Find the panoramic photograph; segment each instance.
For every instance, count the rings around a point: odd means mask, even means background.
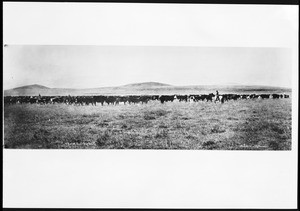
[[[298,204],[298,139],[299,9],[298,5],[281,4],[201,3],[183,3],[60,2],[3,2],[3,85],[2,90],[3,208],[118,208],[137,208],[264,209],[296,209]]]
[[[290,48],[222,47],[156,46],[39,45],[11,45],[6,44],[3,49],[4,73],[4,148],[15,149],[134,149],[209,150],[292,150],[291,125],[292,121],[291,52]]]

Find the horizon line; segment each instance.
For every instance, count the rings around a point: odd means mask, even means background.
[[[292,89],[292,87],[279,86],[271,85],[267,85],[249,84],[238,84],[233,83],[215,84],[200,84],[182,85],[176,85],[159,82],[150,81],[148,82],[144,82],[130,83],[122,85],[108,86],[95,87],[81,88],[77,88],[59,87],[50,87],[43,85],[35,83],[35,84],[24,85],[12,88],[10,88],[4,89],[4,87],[3,87],[3,91],[6,91],[25,87],[36,86],[42,86],[49,89],[68,89],[79,90],[90,89],[107,88],[118,87],[122,87],[130,85],[141,84],[154,83],[163,84],[167,86],[178,87],[185,87],[204,86],[251,86],[264,87],[283,88],[288,89]]]

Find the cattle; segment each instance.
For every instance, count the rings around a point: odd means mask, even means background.
[[[37,98],[37,103],[42,104],[48,104],[50,102],[51,98],[50,96],[45,96],[41,97],[41,96]]]
[[[224,103],[223,95],[216,95],[213,97],[215,104],[218,100],[218,102]]]
[[[190,96],[191,100],[193,100],[195,102],[199,102],[201,100],[202,101],[206,100],[206,96],[208,95],[192,95]]]
[[[105,96],[93,96],[95,102],[97,103],[101,103],[102,107],[104,105],[106,98]]]
[[[221,98],[221,103],[225,103],[223,102],[227,101],[225,102],[229,101],[230,97],[229,99],[230,95],[228,94],[223,94]]]
[[[189,98],[188,95],[176,95],[176,97],[179,101],[180,102],[184,101],[187,102]]]
[[[252,94],[248,96],[250,97],[248,98],[253,99],[257,99],[259,96],[260,95]]]
[[[152,97],[151,95],[151,100],[156,101],[154,100],[159,100],[159,97],[161,96],[157,95],[153,95]]]
[[[205,98],[209,95],[189,95],[189,98],[191,101],[198,102],[201,100],[202,101],[207,99]]]
[[[278,94],[272,94],[272,98],[275,99],[279,99],[280,97],[280,95]]]
[[[81,103],[81,97],[77,96],[80,98],[78,100],[76,96],[72,96],[68,95],[69,96],[62,96],[61,98],[62,102],[69,105],[73,104],[77,104]]]
[[[54,104],[59,103],[63,103],[63,98],[59,96],[55,97],[50,98],[50,103]]]
[[[229,94],[228,97],[229,100],[238,100],[240,97],[240,95],[236,94]]]
[[[116,101],[116,97],[114,96],[107,96],[105,100],[105,101],[108,105],[112,104],[110,105],[114,105]]]
[[[201,95],[196,95],[192,94],[194,95],[189,95],[188,100],[191,101],[198,102],[199,100],[199,96]]]
[[[7,105],[14,104],[13,99],[14,101],[14,98],[10,96],[5,96],[4,99],[4,104]]]
[[[125,106],[126,102],[128,102],[128,100],[126,96],[116,96],[115,101],[115,105],[119,105],[119,103],[123,103]]]
[[[21,104],[42,104],[40,105],[49,104],[61,104],[63,103],[69,105],[91,105],[96,106],[99,102],[103,107],[104,103],[111,105],[118,105],[119,103],[130,104],[146,104],[150,101],[160,101],[162,104],[166,102],[172,102],[176,99],[180,102],[194,102],[205,101],[207,102],[218,101],[215,94],[212,93],[208,94],[176,95],[138,95],[116,96],[106,96],[102,95],[96,96],[42,96],[4,96],[4,105]],[[267,99],[271,98],[275,99],[284,98],[289,98],[289,95],[285,94],[223,94],[219,96],[219,100],[222,104],[231,100],[246,99]]]
[[[134,103],[132,104],[136,104],[140,102],[139,96],[131,95],[129,96],[128,97],[128,103],[130,104]]]
[[[33,96],[32,95],[29,99],[29,103],[32,104],[37,103],[37,98]]]
[[[71,97],[70,97],[65,98],[65,100],[66,104],[73,105],[71,104],[78,105],[84,105],[84,101],[83,96],[77,96],[73,98]]]
[[[248,95],[246,94],[242,94],[241,96],[240,94],[240,99],[247,99],[248,97]]]
[[[175,98],[175,95],[161,95],[159,98],[160,102],[163,104],[165,102],[173,102]]]
[[[258,96],[262,99],[269,99],[270,98],[270,94],[262,94]]]
[[[96,106],[96,102],[94,98],[92,97],[94,96],[84,96],[83,99],[83,103],[86,105],[91,105],[89,104]]]
[[[139,101],[143,104],[143,103],[147,104],[151,99],[151,97],[149,96],[144,95],[139,97]]]
[[[204,96],[208,103],[208,101],[211,101],[212,102],[214,97],[216,96],[212,93],[208,94],[210,95],[204,95]]]

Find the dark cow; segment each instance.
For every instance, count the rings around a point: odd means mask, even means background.
[[[83,100],[86,105],[91,105],[89,104],[96,106],[96,102],[94,98],[92,97],[94,96],[85,96],[84,95]]]
[[[173,102],[175,98],[175,95],[161,95],[159,98],[159,100],[162,102],[160,103],[169,102]]]
[[[16,98],[11,96],[5,96],[4,99],[4,104],[9,104],[7,105],[14,104],[16,103]]]
[[[248,96],[251,98],[249,99],[257,99],[259,96],[260,95],[252,94]]]
[[[181,102],[183,101],[187,102],[189,98],[188,95],[178,95],[176,96],[180,103]]]
[[[116,101],[116,97],[114,96],[107,96],[105,100],[105,101],[109,106],[110,104],[114,105]]]
[[[103,106],[106,99],[106,97],[104,96],[93,96],[95,102],[97,103],[101,103],[102,107]]]
[[[158,100],[159,100],[159,95],[153,95],[152,97],[151,95],[151,100],[155,101]]]
[[[64,98],[61,96],[56,96],[58,97],[53,97],[50,99],[50,103],[54,104],[59,103],[64,103]]]
[[[241,96],[240,94],[240,99],[248,99],[248,96],[250,95],[243,94]]]
[[[116,96],[116,99],[115,104],[118,105],[120,104],[118,103],[124,103],[125,106],[126,102],[128,102],[128,98],[125,96]]]
[[[211,101],[212,102],[214,97],[216,96],[212,93],[208,94],[210,95],[204,95],[204,96],[208,103],[208,101]]]
[[[278,94],[272,94],[272,98],[275,99],[279,99],[280,97],[280,95]]]
[[[128,97],[128,103],[130,104],[134,103],[132,104],[136,104],[140,102],[139,96],[131,95],[129,96]]]
[[[50,103],[51,97],[49,96],[44,96],[42,97],[41,97],[37,99],[37,103],[42,104],[46,104]]]
[[[151,97],[149,96],[144,95],[139,97],[139,101],[143,103],[141,104],[146,103],[147,104],[151,99]]]
[[[238,100],[240,97],[240,95],[236,94],[230,94],[229,97],[230,100]]]
[[[270,98],[270,94],[261,94],[259,97],[262,99],[269,99]]]
[[[176,98],[180,102],[185,102],[192,101],[196,102],[201,101],[207,101],[205,102],[216,100],[216,96],[214,93],[207,94],[203,94],[199,95],[195,94],[189,95],[139,95],[117,96],[101,96],[103,95],[95,96],[40,96],[42,95],[34,96],[4,96],[4,105],[17,104],[49,104],[64,103],[70,105],[97,105],[97,103],[101,103],[102,107],[106,103],[109,105],[118,105],[119,103],[130,104],[147,103],[150,101],[154,101],[158,100],[162,103],[169,102],[173,102]],[[267,99],[271,98],[275,99],[284,98],[289,98],[289,95],[283,94],[240,94],[224,94],[220,95],[219,94],[220,100],[218,100],[222,103],[232,100],[245,99],[256,99],[258,98],[263,99]]]
[[[68,95],[69,96],[62,96],[62,99],[65,104],[70,104],[68,105],[75,104],[79,104],[83,103],[82,101],[82,97],[78,96],[77,97]]]
[[[221,103],[223,103],[229,101],[229,95],[227,94],[223,94],[221,97]]]
[[[32,95],[29,99],[29,103],[32,104],[37,103],[37,97],[33,96]]]
[[[198,102],[199,100],[199,96],[201,95],[197,95],[191,94],[193,95],[189,95],[188,99],[191,101]]]

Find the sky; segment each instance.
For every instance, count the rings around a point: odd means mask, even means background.
[[[298,67],[298,54],[299,10],[297,5],[253,5],[163,4],[79,3],[34,3],[4,2],[3,7],[3,41],[5,45],[3,49],[3,88],[8,89],[26,85],[38,84],[50,87],[65,88],[91,88],[107,86],[117,86],[126,84],[152,81],[176,85],[234,84],[245,85],[263,85],[289,87],[295,83]]]
[[[164,46],[160,47],[142,46],[51,46],[43,45],[39,46],[31,45],[28,46],[24,45],[17,46],[9,45],[4,48],[4,89],[7,89],[25,85],[38,84],[53,88],[94,88],[108,86],[117,86],[131,83],[150,82],[158,82],[181,86],[194,85],[225,85],[229,84],[240,85],[261,85],[272,86],[291,87],[291,53],[290,49],[284,48],[254,48],[248,47],[244,48],[230,47],[176,47]]]

